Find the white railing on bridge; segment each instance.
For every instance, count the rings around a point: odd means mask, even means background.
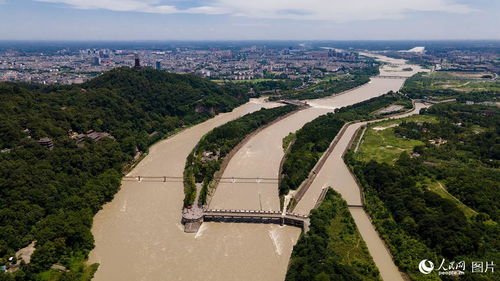
[[[225,181],[229,180],[232,183],[248,183],[248,181],[254,181],[257,183],[276,183],[280,180],[278,178],[256,177],[219,177],[214,179],[218,181]],[[123,179],[128,180],[135,180],[139,182],[151,180],[157,181],[161,181],[165,182],[175,180],[183,180],[183,176],[141,176],[124,176]]]

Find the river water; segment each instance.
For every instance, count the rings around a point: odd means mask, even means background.
[[[255,224],[238,224],[204,223],[197,234],[185,234],[180,223],[183,197],[183,186],[181,181],[153,182],[123,181],[121,189],[110,203],[106,204],[94,219],[93,231],[96,246],[89,256],[89,263],[99,262],[100,266],[93,280],[111,281],[162,280],[267,281],[283,281],[292,249],[300,234],[300,229],[286,226]],[[356,103],[400,88],[405,80],[395,79],[373,78],[370,83],[340,95],[323,99],[307,101],[312,107],[298,112],[264,129],[249,140],[233,157],[224,173],[224,177],[264,177],[277,178],[280,162],[283,156],[282,138],[317,117],[340,107]],[[186,158],[201,136],[217,126],[263,107],[276,107],[276,103],[264,103],[260,100],[253,100],[229,113],[221,114],[212,119],[184,131],[151,147],[149,155],[129,174],[136,176],[182,176]],[[277,184],[251,182],[243,183],[221,183],[210,203],[210,208],[279,210]],[[320,174],[295,210],[306,215],[314,204],[317,192],[324,186],[333,186],[350,202],[359,199],[359,190],[349,185],[348,170],[341,170],[343,162],[324,167],[325,177]],[[405,66],[404,61],[378,56],[381,60],[398,65],[383,68],[380,75],[397,76],[410,76],[420,69],[412,65],[413,71],[401,71]],[[372,256],[375,248],[370,248],[372,238],[380,240],[367,220],[362,221],[362,216],[352,213]],[[376,262],[383,273],[387,255],[381,264]],[[331,173],[338,173],[345,177],[332,177]]]

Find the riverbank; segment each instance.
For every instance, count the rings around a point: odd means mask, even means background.
[[[345,126],[344,132],[337,142],[328,158],[324,161],[323,168],[317,172],[316,180],[312,184],[305,196],[297,205],[295,211],[302,214],[312,209],[323,191],[322,186],[332,186],[336,191],[340,193],[350,206],[349,210],[363,239],[366,243],[369,251],[373,258],[379,270],[383,280],[405,280],[394,263],[391,255],[382,239],[379,236],[369,217],[363,209],[355,206],[363,206],[363,197],[362,192],[357,180],[343,161],[343,156],[352,143],[359,128],[371,122],[377,122],[388,118],[377,120],[353,123]],[[423,104],[415,103],[415,108],[408,112],[391,117],[392,118],[400,118],[417,113],[423,106]]]
[[[207,196],[213,186],[218,180],[215,175],[220,169],[221,164],[226,157],[247,135],[265,125],[280,117],[296,110],[298,107],[294,105],[287,105],[268,109],[264,109],[254,112],[215,128],[201,138],[187,158],[184,173],[184,188],[185,192],[184,207],[188,209],[191,207],[202,206],[206,204]],[[196,187],[199,183],[202,189]],[[201,191],[197,192],[198,188]]]
[[[167,275],[169,280],[256,281],[283,281],[292,249],[301,232],[299,228],[260,224],[232,224],[204,223],[196,234],[185,234],[180,223],[183,198],[183,182],[172,182],[124,181],[113,201],[105,206],[96,216],[92,230],[97,246],[91,253],[89,261],[101,263],[94,280],[110,281],[163,280]],[[307,101],[312,107],[296,113],[264,129],[249,140],[231,159],[224,173],[231,176],[253,177],[260,176],[278,177],[279,163],[284,155],[282,147],[282,138],[311,120],[336,108],[359,102],[400,88],[404,80],[374,78],[371,82],[347,94],[342,94],[319,100]],[[263,103],[255,100],[228,113],[222,114],[201,124],[188,129],[151,147],[150,152],[132,171],[130,175],[154,176],[166,174],[181,177],[186,158],[201,137],[213,128],[260,108],[278,106],[273,103]],[[279,210],[278,184],[255,183],[220,185],[210,204],[212,208],[228,209],[252,209]]]
[[[380,109],[402,101],[406,101],[407,98],[397,93],[390,93],[350,106],[336,110],[335,114],[330,114],[322,116],[308,123],[296,133],[296,137],[297,145],[293,146],[290,152],[286,154],[284,158],[288,158],[284,164],[280,174],[284,174],[284,182],[280,182],[280,194],[288,193],[291,190],[295,190],[289,207],[291,211],[310,186],[319,171],[339,140],[345,132],[348,125],[354,123],[353,119],[358,120],[368,120],[377,117],[376,112]],[[316,133],[322,129],[322,134]]]
[[[105,205],[101,211],[96,215],[92,229],[95,239],[96,247],[90,254],[88,263],[99,263],[100,267],[96,273],[94,280],[139,280],[145,276],[149,276],[148,280],[158,279],[145,273],[142,269],[152,267],[154,272],[156,267],[148,262],[150,256],[138,259],[142,253],[146,253],[145,249],[152,249],[150,245],[157,245],[156,254],[161,253],[163,249],[169,248],[178,254],[185,252],[187,244],[191,244],[192,236],[186,236],[180,226],[183,193],[182,182],[178,181],[157,182],[141,181],[122,181],[122,187],[111,202]],[[132,177],[139,175],[146,177],[150,176],[167,175],[181,177],[184,167],[185,159],[200,138],[212,129],[246,114],[256,111],[264,107],[269,108],[281,105],[276,103],[268,103],[261,99],[252,99],[251,101],[237,108],[231,112],[219,114],[215,117],[195,126],[186,129],[171,137],[161,141],[150,147],[149,153],[128,175]],[[177,241],[178,248],[172,246],[169,241]],[[124,264],[128,264],[126,272],[122,270]],[[174,270],[171,274],[181,274]],[[196,280],[193,275],[189,280]],[[184,264],[188,264],[187,257]],[[179,256],[180,261],[185,260]]]
[[[214,177],[217,178],[222,177],[229,163],[236,153],[243,147],[256,135],[267,128],[284,119],[298,112],[307,108],[309,106],[303,106],[298,108],[298,109],[281,116],[274,120],[260,127],[256,130],[246,136],[238,145],[234,147],[231,151],[224,159],[219,169],[216,173]],[[213,187],[210,192],[207,201],[207,205],[210,205],[211,200],[218,186],[219,182],[217,182]]]

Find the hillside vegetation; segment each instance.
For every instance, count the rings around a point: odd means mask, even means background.
[[[246,90],[242,88],[223,88],[207,80],[190,75],[179,75],[148,69],[119,68],[106,73],[82,85],[68,86],[48,86],[20,83],[0,83],[0,206],[0,265],[6,264],[8,257],[13,256],[16,251],[36,240],[36,250],[29,265],[24,266],[14,274],[0,274],[0,278],[23,280],[36,280],[38,273],[46,270],[56,262],[70,268],[79,268],[80,273],[70,272],[65,275],[84,275],[83,269],[72,265],[77,260],[84,260],[94,243],[90,229],[94,215],[104,203],[110,201],[118,190],[124,166],[141,153],[147,152],[149,145],[179,129],[204,120],[219,112],[227,111],[247,101]],[[49,142],[43,145],[38,141],[43,138],[49,138]],[[92,130],[102,135],[90,134]]]

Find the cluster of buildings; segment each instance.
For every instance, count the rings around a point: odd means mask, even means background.
[[[474,72],[481,73],[500,73],[500,59],[498,55],[498,50],[491,48],[492,49],[482,48],[462,48],[432,49],[424,49],[420,52],[413,51],[397,52],[396,56],[434,66],[436,71]],[[486,78],[495,78],[493,77],[483,77]]]
[[[436,64],[441,70],[450,71],[458,71],[481,72],[485,72],[500,73],[500,59],[497,52],[465,50],[450,50],[445,53],[431,54],[434,61],[439,60]]]
[[[106,132],[96,132],[92,130],[90,130],[85,133],[87,134],[78,134],[74,132],[70,132],[70,137],[76,141],[76,145],[79,147],[83,147],[85,138],[88,138],[96,142],[98,142],[103,139],[106,138],[115,139],[113,136]]]
[[[99,142],[103,139],[108,138],[114,140],[116,139],[110,134],[106,132],[96,132],[93,130],[89,130],[85,133],[81,133],[79,134],[70,130],[68,133],[68,137],[74,140],[76,145],[79,147],[85,147],[85,139],[89,139],[95,142]],[[38,143],[49,150],[53,150],[55,146],[52,138],[46,137],[42,137],[37,140]],[[0,149],[0,153],[9,153],[13,149],[9,148]],[[31,139],[32,138],[30,134],[31,133],[29,129],[26,129],[22,131],[27,134],[27,138]]]
[[[116,139],[113,136],[106,132],[96,132],[92,130],[88,130],[85,134],[79,134],[75,132],[70,131],[68,134],[71,139],[75,140],[76,145],[79,147],[84,147],[85,143],[84,141],[87,137],[95,142],[98,142],[104,138],[108,138],[114,140]],[[47,137],[46,137],[38,139],[38,143],[43,146],[50,150],[53,150],[54,146],[52,139]]]
[[[33,82],[45,84],[77,84],[82,83],[104,72],[116,67],[133,64],[133,60],[124,56],[117,56],[115,60],[113,50],[83,50],[75,51],[63,50],[53,53],[26,52],[13,50],[9,51],[0,52],[0,81],[14,81]]]
[[[35,82],[45,84],[75,84],[82,83],[104,72],[120,66],[128,66],[133,67],[138,56],[143,66],[179,73],[191,73],[215,80],[247,80],[263,78],[283,78],[292,79],[317,78],[342,70],[363,67],[366,63],[358,59],[357,53],[332,49],[317,49],[303,47],[271,48],[264,46],[252,46],[248,47],[222,49],[216,48],[174,48],[166,50],[148,50],[88,49],[74,50],[65,49],[54,52],[25,52],[17,50],[0,51],[0,81],[16,81]]]

